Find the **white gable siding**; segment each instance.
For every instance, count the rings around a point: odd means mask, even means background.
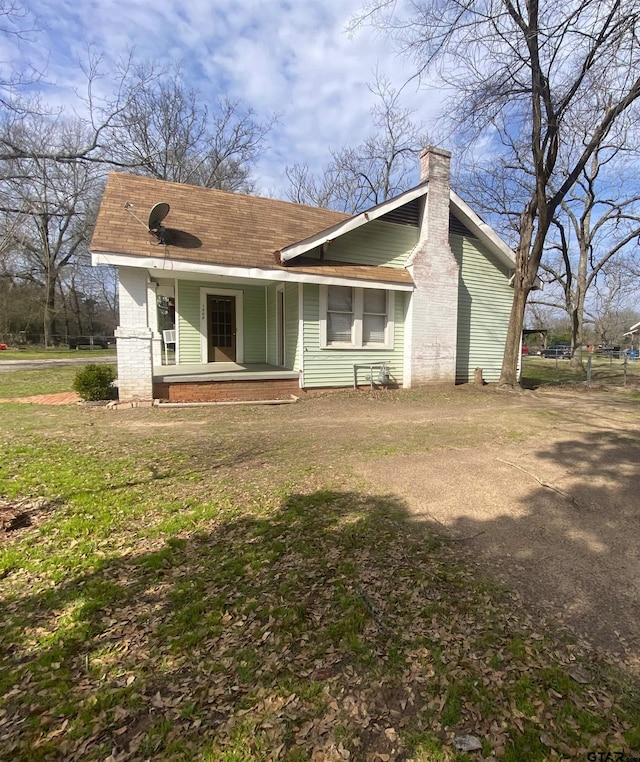
[[[458,332],[456,356],[456,383],[466,383],[473,379],[475,367],[482,368],[485,381],[494,382],[499,379],[514,289],[508,284],[509,272],[477,239],[453,235],[450,238],[450,246],[460,267],[458,294]]]

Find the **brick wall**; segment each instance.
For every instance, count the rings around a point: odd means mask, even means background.
[[[427,383],[455,383],[457,332],[457,312],[459,269],[449,245],[450,163],[451,154],[441,149],[430,147],[424,150],[421,156],[421,179],[429,181],[419,241],[409,268],[416,286],[412,296],[408,317],[410,323],[408,331],[407,363],[409,371],[405,386],[414,386]]]
[[[119,267],[118,271],[119,279],[119,309],[120,323],[115,332],[117,343],[118,389],[119,400],[151,399],[153,391],[152,379],[153,375],[152,352],[153,333],[148,323],[148,292],[147,275],[145,271],[135,268]]]
[[[299,397],[300,391],[298,379],[272,379],[261,381],[257,380],[237,381],[239,380],[189,382],[157,383],[153,385],[153,398],[169,402],[221,402],[287,399],[293,394]]]

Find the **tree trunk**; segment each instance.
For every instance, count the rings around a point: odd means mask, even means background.
[[[530,276],[531,260],[530,248],[533,236],[535,213],[535,206],[532,200],[521,216],[520,233],[520,240],[516,252],[516,267],[513,279],[514,294],[506,338],[501,374],[499,381],[499,388],[513,389],[519,386],[518,370],[520,357],[525,308],[529,294],[532,289],[537,271],[537,265],[533,271],[533,277]]]
[[[570,363],[572,367],[579,369],[583,367],[581,352],[582,343],[582,314],[580,305],[576,305],[570,312],[570,316],[572,327],[571,350],[571,358]]]
[[[47,278],[45,288],[45,298],[43,322],[44,342],[45,347],[53,346],[53,337],[55,333],[55,295],[56,281],[52,278]]]
[[[586,282],[586,274],[583,278],[579,274],[575,297],[575,305],[571,315],[572,323],[572,349],[571,366],[579,369],[583,369],[582,354],[582,347],[584,343],[584,318],[585,304]]]
[[[531,289],[523,284],[514,285],[514,294],[508,328],[499,387],[513,389],[519,386],[518,369],[520,358],[522,332],[524,324],[524,316],[527,300]]]

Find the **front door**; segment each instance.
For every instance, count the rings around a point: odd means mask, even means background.
[[[207,297],[208,354],[208,362],[236,362],[236,297],[210,294]]]

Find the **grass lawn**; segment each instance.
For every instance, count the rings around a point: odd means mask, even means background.
[[[384,432],[408,452],[434,447],[466,447],[541,430],[545,423],[532,412],[511,411],[500,398],[470,392],[340,395],[293,406],[114,412],[4,404],[0,409],[0,501],[9,530],[0,534],[0,593],[3,605],[0,644],[0,760],[214,760],[222,762],[329,760],[469,760],[481,757],[455,749],[454,737],[469,732],[480,739],[483,755],[508,760],[586,759],[589,751],[636,753],[640,748],[640,698],[634,682],[604,664],[584,663],[581,649],[538,624],[508,592],[480,579],[462,560],[458,547],[407,521],[405,507],[392,496],[372,493],[348,468],[352,458],[380,455],[386,445],[376,424],[375,405],[418,412],[445,402],[460,411],[441,426],[422,425]],[[321,427],[336,420],[333,404],[365,410],[361,425]],[[588,684],[580,679],[581,669],[590,671]],[[26,512],[32,525],[19,528]]]
[[[44,394],[51,394],[62,392],[71,391],[74,378],[81,366],[74,366],[52,367],[42,370],[35,370],[8,372],[0,372],[0,398],[13,398]]]
[[[11,349],[0,351],[0,366],[3,361],[14,360],[28,361],[33,360],[56,359],[83,359],[86,355],[86,362],[89,363],[96,357],[113,356],[115,361],[116,352],[115,348],[111,349],[104,349],[100,348],[92,349],[81,349],[75,350],[56,348],[45,349],[29,347],[23,350]]]

